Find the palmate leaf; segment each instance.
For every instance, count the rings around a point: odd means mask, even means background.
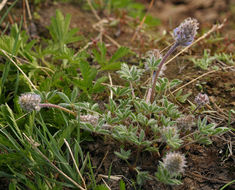
[[[102,67],[101,70],[116,70],[120,69],[121,65],[121,62],[116,62],[109,64],[109,63]]]
[[[80,69],[81,75],[80,77],[75,79],[75,85],[80,89],[83,91],[82,97],[83,97],[85,93],[87,99],[87,94],[88,96],[88,97],[94,93],[96,93],[101,92],[104,88],[104,87],[101,83],[105,82],[108,79],[105,76],[100,78],[96,79],[97,74],[97,70],[96,68],[92,68],[88,62],[83,60],[81,60],[80,63]]]
[[[87,84],[88,85],[89,85],[95,77],[97,73],[97,70],[96,69],[91,67],[87,61],[81,61],[80,64],[80,69],[82,76],[85,82],[86,80]]]
[[[128,81],[133,81],[131,82],[137,81],[139,80],[141,75],[142,75],[143,71],[142,69],[139,69],[135,66],[131,66],[131,68],[129,68],[127,64],[123,63],[121,67],[121,70],[116,72],[120,75],[120,77]]]
[[[130,50],[126,47],[120,47],[113,55],[109,60],[106,57],[107,50],[105,44],[103,43],[99,43],[98,46],[98,50],[94,49],[93,52],[95,61],[101,66],[101,70],[116,70],[120,69],[121,64],[120,59],[129,53],[130,53]]]
[[[69,28],[71,17],[71,15],[67,14],[64,19],[64,17],[63,15],[58,9],[56,12],[56,16],[51,19],[51,24],[49,27],[49,31],[52,37],[54,42],[59,43],[60,48],[69,43],[72,43],[77,41],[81,39],[81,37],[79,36],[75,36],[75,35],[78,31],[78,29],[76,28],[70,30]]]
[[[72,103],[75,103],[79,93],[77,86],[76,88],[75,86],[71,94],[71,98],[70,98]]]
[[[95,55],[95,59],[101,66],[102,67],[103,67],[107,64],[106,55],[107,50],[104,43],[98,43],[98,47],[99,51],[98,52],[95,48],[93,51],[94,57]]]
[[[181,88],[176,94],[175,96],[176,100],[177,100],[182,103],[185,103],[187,99],[192,93],[191,92],[187,94],[183,95],[182,94],[183,90]]]
[[[130,52],[129,49],[130,48],[124,47],[120,47],[113,55],[109,61],[109,64],[111,64],[117,61],[126,55]]]
[[[207,135],[218,135],[226,132],[229,131],[229,128],[225,127],[216,127],[216,124],[212,123],[207,124],[209,123],[207,123],[207,118],[205,117],[202,121],[199,117],[198,122],[198,128],[201,133]]]
[[[83,91],[88,92],[88,89],[92,87],[92,82],[95,78],[97,73],[97,70],[95,68],[91,68],[88,62],[84,61],[81,61],[80,64],[80,69],[82,77],[83,78],[78,79],[76,83],[78,86],[78,87],[82,89]]]
[[[17,41],[16,43],[16,41],[13,37],[9,36],[2,36],[0,39],[0,49],[1,49],[11,54],[13,54],[13,49],[15,49],[14,53],[15,51],[16,55],[18,51],[19,50],[21,41]],[[1,50],[0,53],[2,55],[4,55]]]
[[[114,94],[115,95],[118,97],[122,96],[129,95],[129,94],[131,91],[131,89],[126,87],[127,88],[115,87],[110,87],[110,88]]]
[[[99,78],[95,83],[92,89],[92,92],[95,93],[102,91],[104,88],[104,87],[101,83],[105,82],[107,79],[107,77],[105,76],[100,78]]]
[[[114,152],[116,156],[117,156],[121,159],[126,160],[128,160],[131,155],[131,150],[129,150],[125,151],[125,150],[121,148],[120,151],[121,152],[114,151],[116,152]]]

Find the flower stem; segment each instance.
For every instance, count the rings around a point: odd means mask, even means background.
[[[76,118],[77,115],[78,114],[68,109],[58,105],[47,103],[42,103],[44,104],[40,104],[38,105],[42,108],[45,107],[49,107],[56,108],[71,114],[75,116]]]
[[[165,62],[169,55],[175,51],[175,50],[179,45],[178,43],[174,43],[174,44],[168,51],[162,59],[160,63],[159,62],[158,70],[156,71],[154,71],[152,80],[152,86],[149,90],[146,98],[146,102],[150,102],[151,100],[151,104],[153,102],[155,95],[156,85],[157,79],[162,68]]]
[[[198,104],[198,105],[192,113],[193,115],[201,106],[201,104]]]
[[[135,98],[135,95],[133,86],[132,82],[130,82],[130,86],[132,94],[132,98]]]

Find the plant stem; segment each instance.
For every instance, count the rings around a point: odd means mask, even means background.
[[[44,104],[40,104],[38,105],[42,108],[45,107],[49,107],[56,108],[71,114],[75,116],[76,118],[77,115],[78,114],[68,109],[58,105],[47,103],[42,103]]]
[[[201,104],[198,104],[198,105],[192,113],[193,115],[201,106]]]
[[[137,153],[136,158],[134,165],[135,168],[136,166],[140,156],[141,149],[138,145],[137,149]]]
[[[193,135],[197,133],[198,133],[200,132],[196,130],[196,131],[193,132],[185,136],[184,136],[181,138],[182,140],[187,138],[188,137]]]
[[[159,62],[158,70],[156,71],[154,71],[152,80],[152,86],[149,90],[147,95],[146,102],[150,102],[151,100],[151,104],[153,102],[155,95],[156,85],[157,79],[162,68],[166,60],[170,54],[174,52],[175,49],[179,46],[178,43],[174,43],[174,44],[168,51],[162,59],[160,63]]]
[[[130,86],[132,94],[132,98],[135,98],[135,95],[133,86],[132,82],[130,82]]]

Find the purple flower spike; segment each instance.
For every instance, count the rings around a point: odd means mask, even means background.
[[[176,28],[175,28],[173,32],[174,38],[177,44],[183,46],[187,46],[191,44],[194,40],[195,37],[197,33],[199,23],[198,22],[196,19],[188,18],[187,18]]]

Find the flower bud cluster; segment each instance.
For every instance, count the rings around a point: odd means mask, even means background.
[[[19,98],[19,103],[22,109],[26,111],[32,111],[34,110],[39,111],[40,109],[40,105],[39,105],[41,101],[41,97],[38,95],[34,93],[26,93],[22,94]]]
[[[207,94],[204,94],[200,93],[196,96],[195,100],[196,104],[202,106],[209,103],[209,98]]]
[[[87,114],[89,115],[84,115],[80,116],[80,120],[83,122],[87,122],[95,126],[99,123],[98,122],[99,117],[97,116],[91,115]]]
[[[166,154],[165,158],[163,158],[163,165],[166,170],[172,175],[179,175],[179,174],[184,172],[184,167],[186,167],[186,165],[185,156],[179,153],[173,152],[171,152]]]
[[[191,130],[191,129],[195,124],[195,116],[191,114],[189,115],[184,115],[179,118],[176,120],[177,126],[178,127],[185,130]]]

